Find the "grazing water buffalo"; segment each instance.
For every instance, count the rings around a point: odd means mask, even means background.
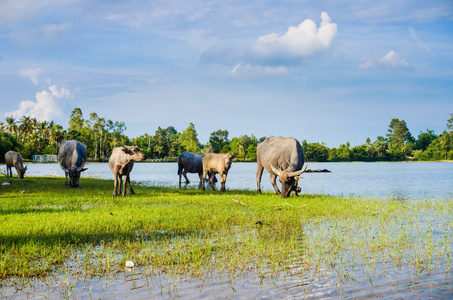
[[[12,167],[15,167],[17,173],[17,177],[21,179],[23,179],[26,171],[28,167],[26,166],[24,169],[23,162],[21,155],[17,152],[13,151],[8,151],[5,155],[5,162],[7,169],[7,177],[12,177]]]
[[[203,155],[198,153],[184,152],[179,155],[177,160],[178,164],[179,185],[181,186],[181,180],[183,175],[186,180],[186,184],[189,184],[190,182],[186,175],[188,173],[198,173],[200,181],[200,185],[202,183],[203,165],[202,163]],[[218,182],[217,181],[214,174],[214,182]]]
[[[80,173],[87,170],[87,168],[83,168],[86,162],[87,158],[87,150],[84,144],[76,140],[70,140],[62,143],[59,150],[58,158],[60,162],[60,167],[64,170],[66,178],[65,185],[68,185],[68,174],[70,179],[69,183],[71,187],[79,187]]]
[[[215,189],[214,182],[215,174],[219,173],[221,184],[221,191],[225,193],[225,184],[228,172],[231,166],[233,160],[236,156],[229,153],[226,154],[222,153],[218,154],[214,153],[210,153],[203,157],[202,161],[203,167],[202,189],[205,190],[205,185],[206,177],[209,173],[209,179],[213,190]]]
[[[307,164],[303,169],[304,161],[304,157],[302,148],[299,142],[293,138],[276,137],[270,136],[257,146],[257,171],[256,175],[257,183],[257,192],[261,194],[260,184],[263,171],[265,168],[270,174],[270,180],[277,194],[281,194],[282,199],[290,195],[291,191],[295,191],[296,195],[300,188],[297,187],[298,180],[302,178],[298,176],[306,170]],[[276,177],[279,176],[279,180],[282,185],[281,193],[276,183]]]
[[[130,183],[130,173],[132,170],[134,165],[134,161],[142,161],[146,159],[146,155],[136,146],[124,146],[122,147],[117,147],[113,149],[112,154],[109,160],[109,167],[115,177],[114,182],[114,186],[113,197],[115,197],[121,193],[122,177],[124,174],[124,184],[122,194],[123,198],[127,196],[126,188],[128,183],[129,185],[130,195],[135,194]]]

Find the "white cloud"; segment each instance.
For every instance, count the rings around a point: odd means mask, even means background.
[[[412,38],[418,43],[421,48],[425,49],[428,53],[433,54],[428,44],[421,41],[417,35],[415,31],[412,27],[409,27],[409,30]]]
[[[310,19],[307,19],[298,25],[297,27],[291,26],[285,34],[281,36],[277,33],[273,33],[259,37],[252,47],[253,52],[261,57],[276,58],[298,58],[310,56],[317,52],[325,50],[329,48],[333,40],[337,35],[338,32],[336,23],[331,23],[331,19],[326,12],[322,12],[321,16],[322,20],[319,29],[314,21]]]
[[[42,72],[42,70],[40,69],[26,69],[24,70],[19,70],[19,75],[30,79],[34,85],[38,85],[39,83],[39,77]]]
[[[7,115],[11,115],[16,118],[19,118],[25,115],[35,118],[39,120],[43,120],[50,121],[57,117],[62,116],[62,102],[57,100],[73,98],[70,91],[62,87],[58,87],[54,85],[49,87],[49,91],[44,90],[44,91],[36,93],[36,102],[28,100],[21,101],[19,105],[19,109],[9,113],[4,114]]]
[[[409,64],[395,52],[394,51],[390,51],[386,56],[382,57],[379,61],[381,65],[393,68],[404,67],[409,67]]]
[[[394,51],[389,51],[389,53],[383,57],[376,59],[369,59],[360,64],[359,64],[358,68],[366,70],[372,68],[380,68],[378,67],[385,68],[395,69],[400,68],[406,68],[410,67],[409,63],[407,63],[405,59],[401,58],[399,54]]]
[[[269,66],[263,66],[253,65],[245,63],[240,63],[235,66],[231,72],[231,75],[235,76],[239,76],[262,75],[279,75],[288,73],[288,68],[285,66],[277,66],[273,67]]]

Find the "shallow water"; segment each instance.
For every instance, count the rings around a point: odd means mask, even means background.
[[[224,299],[364,299],[374,298],[397,299],[453,299],[453,273],[451,267],[452,248],[451,239],[453,225],[451,217],[440,212],[426,211],[396,222],[401,226],[416,217],[422,227],[416,230],[433,230],[434,237],[441,239],[446,234],[450,236],[450,262],[433,260],[430,267],[422,270],[414,269],[414,263],[408,260],[401,264],[385,258],[371,263],[351,258],[351,253],[346,253],[346,262],[349,257],[351,263],[327,266],[316,270],[303,268],[297,259],[282,272],[262,274],[251,273],[237,278],[219,274],[207,280],[159,275],[146,268],[136,268],[119,273],[107,278],[76,278],[64,272],[42,279],[33,279],[22,282],[12,278],[0,282],[0,298],[26,299],[33,298],[56,299],[124,299]],[[322,193],[349,196],[392,197],[414,201],[433,199],[452,201],[453,197],[453,164],[449,163],[309,163],[309,169],[329,169],[332,173],[305,173],[301,182],[302,193]],[[132,174],[132,180],[167,186],[178,186],[177,168],[175,163],[137,163]],[[256,163],[233,163],[227,181],[227,188],[256,189]],[[27,175],[40,176],[64,176],[58,164],[29,164]],[[106,163],[89,163],[83,176],[113,179]],[[262,190],[273,190],[268,178],[268,173],[264,172],[262,182]],[[198,175],[188,174],[192,186],[198,186]],[[417,231],[413,231],[412,240],[418,240]],[[418,249],[413,249],[404,254],[409,256]],[[337,225],[325,223],[326,228]],[[396,226],[395,231],[401,230]]]
[[[435,162],[400,162],[396,163],[308,163],[308,170],[328,169],[332,173],[305,173],[299,183],[303,193],[319,193],[348,196],[361,196],[394,197],[400,199],[453,199],[453,163]],[[156,185],[169,186],[178,186],[179,178],[177,174],[177,163],[135,163],[130,179]],[[256,190],[256,163],[233,163],[228,175],[226,185],[227,189],[245,189]],[[59,165],[60,164],[28,164],[28,169],[26,175],[39,176],[65,176]],[[89,163],[85,166],[89,169],[82,173],[82,178],[86,176],[105,179],[113,179],[113,175],[110,171],[107,163]],[[261,189],[267,191],[273,191],[268,172],[264,170],[261,182]],[[189,173],[188,177],[191,182],[188,186],[198,186],[199,182],[198,175]],[[0,165],[0,172],[4,170],[5,165]]]

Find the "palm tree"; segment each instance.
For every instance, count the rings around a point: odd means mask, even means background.
[[[58,152],[58,149],[62,140],[64,139],[65,133],[62,126],[57,124],[55,125],[53,125],[50,129],[50,139],[56,143],[56,148]]]
[[[6,117],[6,123],[7,123],[6,127],[6,131],[10,133],[11,134],[15,134],[17,140],[18,128],[18,127],[16,123],[16,119],[14,117],[10,116],[11,117]]]
[[[47,140],[49,137],[49,125],[47,121],[42,121],[44,122],[40,122],[38,127],[40,135],[42,139]]]
[[[24,143],[25,139],[25,137],[28,137],[32,133],[34,129],[32,120],[31,120],[30,116],[23,116],[20,121],[21,123],[21,125],[19,127],[19,131],[22,135],[22,143]]]

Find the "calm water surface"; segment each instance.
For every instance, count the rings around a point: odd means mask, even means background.
[[[14,299],[43,298],[106,299],[286,299],[368,299],[373,298],[396,299],[453,299],[453,272],[442,266],[429,272],[414,273],[407,270],[405,265],[393,265],[387,262],[381,267],[382,262],[376,265],[375,276],[365,274],[363,265],[351,266],[350,276],[355,279],[345,281],[332,271],[325,271],[322,276],[305,272],[293,276],[263,280],[254,274],[239,278],[219,278],[205,282],[197,279],[180,279],[175,285],[169,277],[145,277],[140,269],[117,274],[115,278],[96,278],[89,282],[80,281],[64,275],[44,282],[33,278],[24,289],[19,291],[12,289],[13,284],[5,284],[0,292],[0,296],[10,296]],[[303,193],[320,193],[349,196],[392,197],[405,200],[420,201],[435,199],[451,201],[453,197],[453,163],[424,162],[422,163],[308,163],[308,170],[328,169],[332,173],[305,173],[300,183]],[[136,163],[131,177],[133,181],[140,181],[151,185],[178,186],[177,163]],[[256,163],[234,163],[229,173],[226,186],[230,189],[256,189]],[[58,164],[28,164],[27,175],[40,176],[65,176]],[[83,177],[93,177],[113,180],[113,176],[106,163],[89,163]],[[261,186],[263,190],[274,191],[268,179],[270,174],[264,171]],[[438,221],[430,212],[423,215],[428,225],[435,227]],[[198,174],[187,174],[191,182],[188,186],[199,186]],[[453,223],[451,218],[447,223],[449,227],[439,234],[451,234]],[[0,172],[5,172],[5,165],[0,165]]]
[[[416,162],[406,163],[308,163],[308,169],[316,170],[321,169],[328,169],[332,173],[305,173],[300,183],[303,193],[322,193],[334,195],[376,196],[381,197],[391,196],[401,199],[453,199],[453,163],[435,162]],[[168,186],[178,186],[177,163],[136,163],[131,176],[131,180],[146,182],[150,184]],[[256,163],[233,163],[228,175],[226,187],[230,189],[245,189],[256,190]],[[28,164],[28,169],[26,175],[41,176],[65,176],[58,164]],[[82,173],[82,178],[87,176],[113,180],[113,175],[110,171],[107,163],[88,163],[86,172]],[[262,190],[273,191],[268,172],[264,170],[261,183]],[[199,182],[198,174],[188,174],[191,186],[197,186]],[[4,170],[3,164],[0,168]]]

